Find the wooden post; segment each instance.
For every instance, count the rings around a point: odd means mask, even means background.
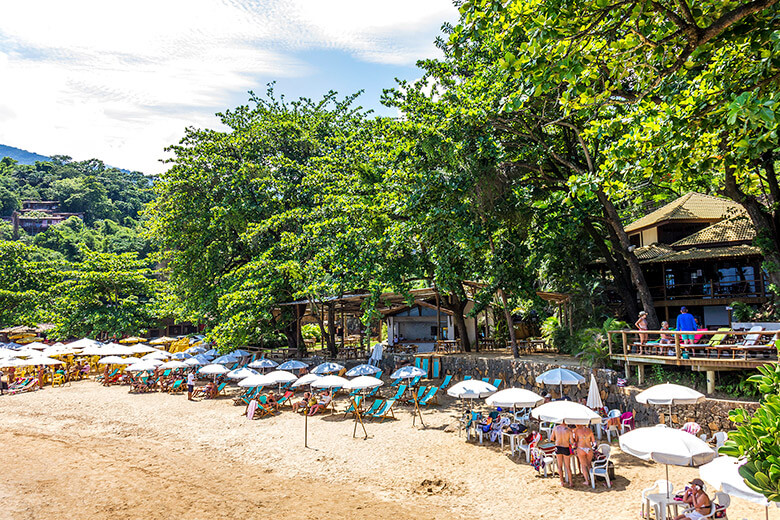
[[[638,364],[637,367],[637,376],[638,384],[641,385],[643,384],[645,376],[645,365],[643,364]]]
[[[624,356],[627,356],[628,352],[627,353],[628,343],[628,337],[627,332],[625,330],[621,331],[621,332],[623,344],[623,350]]]
[[[437,334],[436,336],[437,342],[441,340],[441,312],[440,299],[438,290],[436,290],[436,299],[437,321]]]
[[[676,359],[679,360],[681,359],[680,338],[680,333],[675,331],[674,333],[675,343],[675,347]]]
[[[342,321],[342,340],[341,345],[342,351],[345,347],[346,333],[346,321],[345,312],[342,306],[342,317],[341,315]]]
[[[610,332],[609,331],[607,332],[608,336],[608,344],[610,358],[613,354],[612,347],[612,336]]]
[[[706,370],[706,375],[707,393],[710,394],[714,393],[715,389],[715,370]]]

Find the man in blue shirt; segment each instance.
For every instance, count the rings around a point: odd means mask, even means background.
[[[687,308],[683,306],[680,310],[680,313],[676,321],[676,331],[696,331],[697,327],[695,319],[690,313],[689,315]],[[695,334],[682,334],[683,344],[694,344]]]

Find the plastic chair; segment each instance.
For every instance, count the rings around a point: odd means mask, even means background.
[[[545,479],[548,475],[548,467],[553,476],[557,471],[557,464],[556,457],[552,454],[548,454],[539,448],[535,447],[531,449],[531,459],[536,461],[540,461],[543,463],[544,475]]]
[[[626,412],[621,415],[621,426],[620,433],[621,435],[633,429],[634,429],[634,412]]]
[[[660,493],[668,493],[671,497],[674,493],[674,487],[672,483],[666,480],[662,479],[656,481],[653,486],[642,491],[642,505],[641,514],[642,518],[649,519],[650,517],[650,510],[652,507],[655,512],[655,518],[659,520],[662,516],[660,510],[661,504],[652,502],[646,497],[650,494],[654,493],[656,490]]]
[[[593,461],[590,473],[591,487],[595,489],[595,477],[605,478],[608,488],[611,488],[611,483],[609,475],[609,466],[611,451],[611,446],[608,444],[600,444],[598,449],[606,458],[597,461]]]

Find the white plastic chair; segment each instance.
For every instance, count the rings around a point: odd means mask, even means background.
[[[544,463],[544,477],[546,478],[548,475],[548,468],[553,476],[557,470],[557,463],[555,455],[550,454],[546,454],[540,449],[534,446],[531,450],[531,455],[542,459]]]
[[[550,440],[552,430],[555,428],[555,423],[541,422],[539,427],[539,431],[541,432],[545,432],[546,434],[546,438]]]
[[[660,493],[667,493],[671,497],[674,493],[673,484],[666,480],[662,479],[656,481],[653,486],[642,491],[642,507],[641,514],[642,518],[649,519],[651,507],[654,511],[656,520],[662,518],[661,511],[660,513],[661,504],[653,502],[648,498],[648,495],[654,493],[656,490]]]
[[[593,462],[590,472],[591,485],[595,490],[595,477],[605,478],[608,487],[611,488],[611,483],[608,470],[611,452],[611,446],[608,444],[600,444],[598,449],[606,458]]]
[[[622,420],[621,423],[621,429],[620,433],[621,435],[626,433],[626,431],[630,431],[632,428],[632,422],[634,419],[634,414],[632,411],[632,416]]]
[[[536,447],[537,442],[532,442],[525,444],[524,439],[516,444],[516,450],[525,454],[527,463],[530,463],[532,449]],[[541,435],[537,433],[537,438],[541,441]]]

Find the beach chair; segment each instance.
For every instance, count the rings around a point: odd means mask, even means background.
[[[482,417],[481,412],[471,411],[462,418],[461,421],[463,424],[466,431],[467,441],[471,440],[470,439],[471,431],[472,426],[478,424]]]
[[[382,422],[386,419],[395,419],[393,409],[393,405],[397,402],[393,399],[387,399],[383,404],[375,413],[370,416],[373,419],[380,419],[380,422]]]
[[[370,398],[376,396],[379,390],[379,387],[377,387],[372,389],[366,394],[366,398]]]
[[[391,399],[396,400],[401,399],[403,395],[406,391],[406,385],[400,385],[397,390],[396,393]]]
[[[467,375],[466,377],[465,375],[463,381],[467,381],[472,379],[472,376],[471,375]]]
[[[490,379],[486,377],[481,379],[482,381],[488,384],[490,384]]]
[[[287,406],[291,406],[290,399],[294,396],[294,392],[291,390],[289,390],[285,392],[285,393],[277,402],[277,407]]]
[[[418,400],[418,405],[421,406],[426,406],[426,407],[430,404],[434,403],[438,404],[437,395],[439,387],[435,386],[431,386],[422,398]]]
[[[366,411],[364,415],[373,415],[380,407],[384,401],[385,400],[379,399],[375,399],[370,408]]]
[[[58,373],[53,376],[52,381],[52,387],[56,386],[54,385],[63,386],[65,383],[65,377],[61,374]]]
[[[594,460],[590,472],[590,481],[592,486],[595,490],[595,477],[600,477],[605,479],[607,483],[607,487],[611,489],[611,483],[609,473],[609,465],[611,453],[611,446],[608,444],[600,444],[598,450],[604,455],[604,459]]]
[[[354,404],[352,403],[351,402],[344,414],[345,419],[347,417],[346,416],[350,414],[354,414],[356,410],[355,406],[356,404],[359,410],[361,403],[364,399],[363,396],[357,396],[353,398]]]
[[[774,354],[775,356],[777,352],[776,343],[778,339],[778,332],[777,334],[772,335],[768,341],[761,344],[756,344],[760,342],[761,334],[746,336],[746,340],[743,344],[735,346],[732,351],[732,358],[736,358],[737,353],[743,353],[743,359],[747,359],[751,353],[757,358],[761,354],[767,358]],[[754,337],[758,335],[758,339]]]
[[[249,401],[255,397],[258,393],[262,387],[252,387],[254,388],[249,388],[242,394],[236,397],[233,401],[236,406],[244,405],[248,405]]]
[[[521,452],[525,454],[527,463],[530,463],[531,459],[531,455],[532,449],[536,448],[538,444],[542,439],[541,433],[537,432],[533,432],[529,443],[525,444],[525,439],[521,439],[519,443],[517,443],[516,448],[519,454]]]
[[[446,390],[450,385],[452,381],[453,376],[451,375],[446,375],[440,387],[442,390]]]
[[[274,411],[262,401],[266,401],[264,399],[256,401],[257,405],[254,414],[253,419],[257,419],[275,415]]]
[[[544,477],[548,477],[548,471],[553,476],[557,470],[557,463],[555,455],[546,453],[538,447],[532,447],[531,452],[530,461],[534,468],[539,472],[544,469]]]
[[[177,380],[173,382],[173,383],[168,390],[169,393],[176,393],[182,391],[182,384],[183,386],[185,380],[183,379],[177,379]]]
[[[14,394],[37,390],[39,386],[39,380],[36,378],[29,378],[24,385],[18,386],[12,389],[9,388],[8,393],[12,395]]]
[[[492,383],[492,385],[496,387],[496,389],[499,389],[503,382],[501,379],[494,379]]]
[[[421,380],[421,376],[420,376],[413,378],[409,384],[409,387],[412,388],[418,386]]]
[[[373,376],[379,379],[381,379],[381,378],[383,374],[383,370],[380,370]]]
[[[650,518],[650,511],[653,510],[657,520],[667,515],[662,515],[660,508],[667,507],[660,503],[651,500],[650,496],[656,494],[666,494],[669,496],[674,496],[674,487],[672,483],[666,480],[662,479],[656,481],[652,487],[647,488],[642,491],[641,518],[648,519]],[[671,515],[672,519],[675,515]]]
[[[226,382],[222,382],[224,383],[220,383],[217,389],[216,394],[217,396],[224,395],[225,395],[224,391],[228,383]]]
[[[720,358],[721,353],[733,350],[736,345],[722,344],[728,335],[725,333],[731,330],[728,328],[721,328],[717,330],[722,334],[716,334],[711,336],[707,344],[703,346],[706,357],[712,357],[713,353],[716,358]],[[701,346],[693,345],[692,354],[695,354],[696,347],[701,348]],[[690,346],[683,346],[686,351]]]
[[[421,386],[416,389],[416,400],[419,402],[422,398],[426,391],[427,387]],[[415,390],[412,388],[411,392],[413,396],[404,400],[404,404],[414,404],[415,398],[414,394]]]

